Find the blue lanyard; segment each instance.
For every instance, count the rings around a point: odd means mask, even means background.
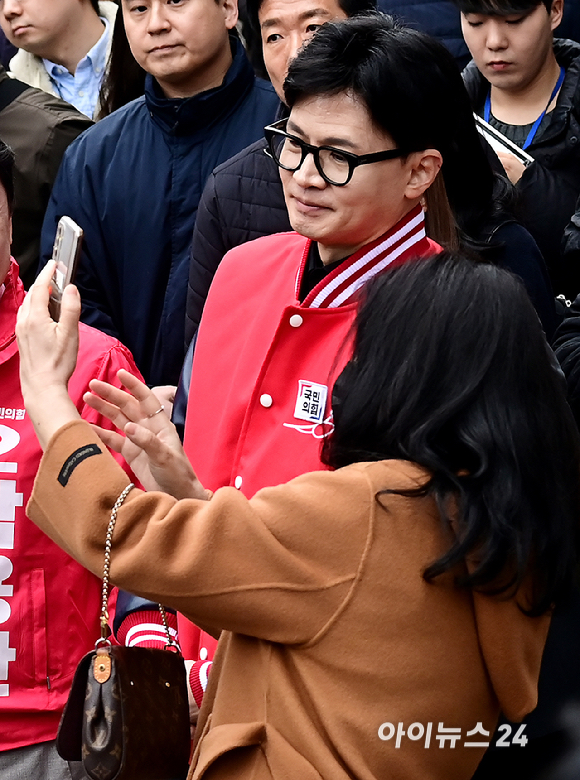
[[[548,108],[554,99],[561,87],[565,76],[565,69],[561,66],[559,78],[544,110],[534,123],[530,130],[522,148],[525,150],[530,146],[545,115]],[[491,89],[486,98],[484,109],[484,120],[489,123],[491,112]]]

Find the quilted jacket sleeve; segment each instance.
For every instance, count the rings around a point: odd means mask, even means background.
[[[215,169],[206,184],[199,204],[192,242],[187,297],[185,338],[187,347],[197,329],[211,282],[222,259],[229,250],[248,241],[270,234],[291,230],[277,166],[265,153],[265,141],[261,139]]]
[[[220,213],[216,190],[215,171],[206,184],[198,208],[191,246],[189,278],[187,294],[185,340],[187,347],[198,327],[206,297],[214,275],[221,260],[230,247],[227,232],[227,224]]]

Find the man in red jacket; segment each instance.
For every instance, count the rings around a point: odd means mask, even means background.
[[[16,262],[10,257],[11,217],[14,194],[12,175],[14,156],[9,148],[0,141],[0,775],[3,779],[22,778],[49,780],[69,780],[77,771],[59,758],[53,746],[57,727],[77,663],[93,646],[99,634],[100,581],[74,561],[42,533],[26,517],[25,510],[42,453],[22,400],[19,377],[19,358],[15,332],[16,313],[25,295]],[[68,390],[85,420],[103,425],[109,423],[82,402],[91,378],[100,378],[119,385],[116,374],[120,367],[139,375],[129,351],[118,341],[81,323],[79,359]]]
[[[389,267],[440,251],[440,246],[426,238],[422,198],[436,178],[447,153],[453,167],[452,133],[447,123],[469,121],[466,132],[476,133],[467,99],[454,109],[453,82],[445,77],[448,59],[459,89],[463,89],[450,54],[428,37],[395,26],[390,18],[377,15],[324,24],[291,63],[284,89],[291,116],[266,130],[270,152],[280,170],[290,221],[297,232],[263,237],[230,250],[219,267],[203,312],[194,356],[184,446],[202,483],[212,490],[229,484],[250,497],[263,487],[279,484],[303,473],[321,468],[320,443],[332,429],[331,385],[349,356],[346,349],[336,358],[353,325],[359,291],[364,282]],[[214,641],[202,634],[190,682],[198,698],[202,690]],[[180,636],[186,653],[196,653],[180,624]],[[432,118],[438,114],[446,117],[445,124]]]

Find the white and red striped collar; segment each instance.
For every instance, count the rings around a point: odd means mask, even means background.
[[[418,205],[390,230],[374,241],[361,248],[343,262],[314,287],[302,303],[302,307],[315,308],[335,308],[351,302],[355,294],[364,283],[390,266],[401,264],[411,258],[425,253],[427,248],[424,216],[422,206]],[[312,242],[308,240],[296,280],[296,296],[298,299],[301,280],[308,258],[309,250]]]

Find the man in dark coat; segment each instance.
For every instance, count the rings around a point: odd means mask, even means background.
[[[510,140],[530,154],[534,161],[526,167],[511,154],[499,154],[506,172],[519,194],[521,220],[535,239],[547,263],[555,293],[573,297],[579,291],[562,267],[560,244],[564,230],[574,211],[580,188],[580,45],[568,40],[553,40],[553,31],[559,25],[563,9],[563,0],[493,0],[455,0],[461,9],[464,35],[474,59],[464,71],[464,79],[475,111]],[[522,9],[513,14],[514,7]]]
[[[148,4],[122,3],[126,33],[135,58],[148,74],[144,95],[101,121],[68,149],[54,187],[43,228],[41,263],[50,258],[58,218],[67,214],[84,229],[85,239],[77,279],[83,300],[83,321],[117,337],[130,348],[147,382],[154,385],[176,384],[183,359],[185,305],[191,232],[203,186],[213,168],[262,135],[263,127],[274,118],[278,100],[270,85],[256,79],[238,39],[230,34],[238,20],[236,0],[198,0],[194,2],[170,4],[162,0],[152,0]]]

